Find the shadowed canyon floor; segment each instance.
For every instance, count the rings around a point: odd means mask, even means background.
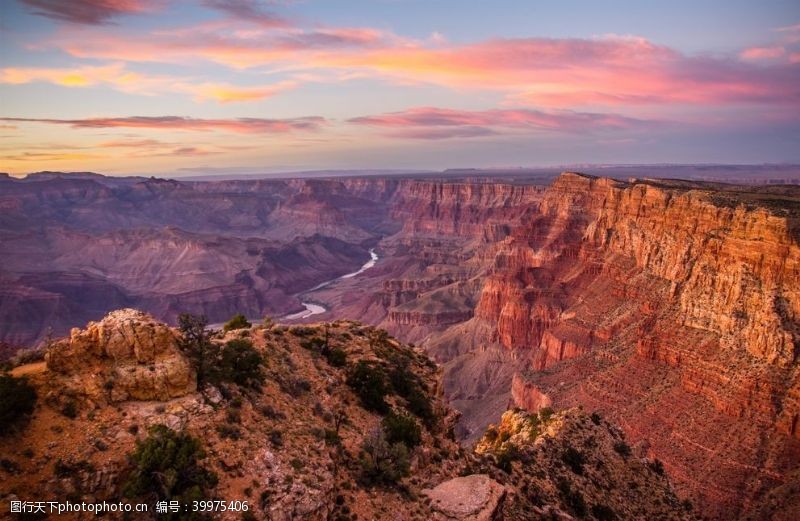
[[[0,179],[0,338],[10,350],[42,340],[51,326],[56,336],[119,307],[135,306],[169,322],[181,311],[206,313],[213,323],[235,314],[281,316],[303,310],[302,301],[322,304],[328,310],[310,320],[356,319],[385,328],[405,342],[415,342],[443,367],[443,394],[463,415],[457,433],[472,442],[511,405],[530,410],[582,406],[622,426],[636,454],[659,459],[678,490],[706,516],[720,518],[764,518],[775,510],[800,513],[796,490],[800,457],[800,188],[788,186],[740,186],[669,180],[612,180],[565,172],[548,186],[504,179],[409,179],[364,178],[186,183],[153,179],[49,175],[22,180]],[[359,270],[374,248],[381,260],[364,273],[317,288],[321,283]]]

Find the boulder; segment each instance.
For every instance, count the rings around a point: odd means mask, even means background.
[[[431,506],[449,519],[472,521],[488,521],[492,519],[506,493],[505,487],[485,474],[474,474],[468,476],[455,478],[444,482],[432,489],[426,489],[421,492],[431,499]]]
[[[100,322],[90,322],[85,329],[74,328],[69,338],[55,343],[45,356],[48,369],[57,374],[59,383],[67,393],[85,397],[96,403],[105,403],[132,400],[167,400],[196,391],[196,376],[187,357],[179,350],[177,333],[165,324],[158,322],[149,315],[135,309],[124,309],[109,313]]]

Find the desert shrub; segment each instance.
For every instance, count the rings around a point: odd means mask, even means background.
[[[340,348],[333,348],[325,352],[325,357],[330,365],[337,367],[344,367],[346,364],[346,352]]]
[[[425,392],[424,387],[418,376],[409,369],[407,360],[394,360],[394,365],[389,374],[392,386],[396,393],[405,399],[408,410],[418,417],[430,428],[435,424],[436,418],[431,401],[427,393]]]
[[[311,389],[311,383],[303,378],[289,376],[281,379],[279,383],[282,391],[294,398],[298,398],[309,392]]]
[[[410,466],[408,456],[408,451],[405,445],[401,443],[389,444],[382,429],[377,428],[370,431],[364,439],[360,457],[361,471],[361,479],[367,485],[389,485],[397,483],[401,478],[408,475]]]
[[[660,459],[656,459],[650,463],[650,467],[655,473],[659,475],[663,475],[664,473],[664,468],[663,464]]]
[[[270,432],[269,437],[271,443],[274,447],[279,448],[283,446],[284,442],[283,433],[279,430],[275,429]]]
[[[341,444],[341,437],[335,429],[324,429],[324,439],[327,445],[332,446],[337,446]]]
[[[301,337],[305,337],[311,335],[315,333],[315,329],[309,327],[303,326],[291,326],[288,331],[295,336]]]
[[[485,432],[484,436],[489,443],[493,443],[497,440],[498,436],[498,431],[495,425],[490,425]]]
[[[229,321],[224,324],[223,329],[226,332],[234,330],[251,328],[252,324],[246,319],[246,317],[240,313],[233,316]]]
[[[314,351],[321,351],[326,342],[323,339],[315,336],[309,339],[302,340],[299,342],[300,346],[307,350]]]
[[[585,460],[583,453],[573,447],[569,446],[562,452],[561,458],[564,463],[575,473],[579,475],[583,475],[583,467]]]
[[[590,417],[592,422],[596,425],[600,425],[601,421],[601,417],[597,412],[593,412]]]
[[[389,391],[383,370],[379,367],[362,360],[355,365],[350,372],[347,378],[347,383],[359,397],[364,407],[369,410],[381,413],[387,412],[388,408],[385,398]]]
[[[550,419],[554,412],[552,408],[548,407],[544,407],[538,411],[539,418],[544,422],[545,422]]]
[[[53,472],[57,477],[62,478],[78,477],[81,472],[88,473],[94,472],[95,470],[94,466],[89,462],[84,460],[73,462],[69,461],[65,461],[59,458],[54,465]]]
[[[392,412],[383,418],[382,422],[382,426],[386,439],[390,444],[397,443],[402,443],[410,449],[420,444],[421,440],[421,429],[415,420],[408,415]]]
[[[509,444],[500,451],[495,454],[494,463],[496,467],[510,474],[513,470],[513,462],[517,460],[519,456],[519,451],[515,445]]]
[[[182,504],[207,499],[207,491],[218,483],[216,475],[203,467],[200,462],[206,457],[199,440],[185,433],[178,433],[163,425],[151,426],[147,439],[137,441],[135,450],[129,456],[133,468],[123,487],[124,496],[131,498],[154,498],[158,500],[177,500]],[[205,519],[205,516],[194,515],[190,512],[161,514],[159,519]]]
[[[76,402],[72,399],[68,399],[62,406],[60,410],[61,414],[68,418],[75,419],[78,415],[78,411]]]
[[[557,484],[557,487],[566,506],[576,515],[580,518],[585,517],[587,512],[587,505],[580,491],[573,489],[569,481],[561,477]]]
[[[618,518],[615,513],[609,506],[602,504],[594,504],[591,509],[592,516],[599,521],[612,521]]]
[[[217,366],[214,372],[215,383],[227,382],[234,383],[242,388],[250,388],[259,389],[264,380],[263,369],[264,362],[263,358],[253,346],[251,341],[244,339],[234,339],[227,342],[220,351]]]
[[[27,420],[33,411],[37,397],[34,388],[29,384],[25,378],[17,378],[3,373],[0,377],[0,436],[4,435]]]
[[[631,455],[631,449],[629,445],[623,441],[615,442],[613,447],[615,451],[619,454],[624,458],[626,458]]]

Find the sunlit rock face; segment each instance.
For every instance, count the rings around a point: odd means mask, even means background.
[[[140,311],[131,309],[124,309],[110,313],[98,322],[90,322],[84,329],[74,328],[69,338],[55,343],[49,349],[46,355],[47,368],[55,374],[65,388],[72,393],[95,402],[115,402],[129,400],[166,400],[194,392],[196,388],[195,374],[187,358],[178,348],[178,335],[171,328]]]

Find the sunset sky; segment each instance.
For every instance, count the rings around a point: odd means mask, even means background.
[[[112,174],[176,175],[226,171],[246,172],[346,168],[420,168],[534,166],[586,163],[800,162],[800,1],[672,1],[284,0],[262,1],[240,0],[3,0],[0,4],[0,171],[16,174],[43,170],[90,171]]]

